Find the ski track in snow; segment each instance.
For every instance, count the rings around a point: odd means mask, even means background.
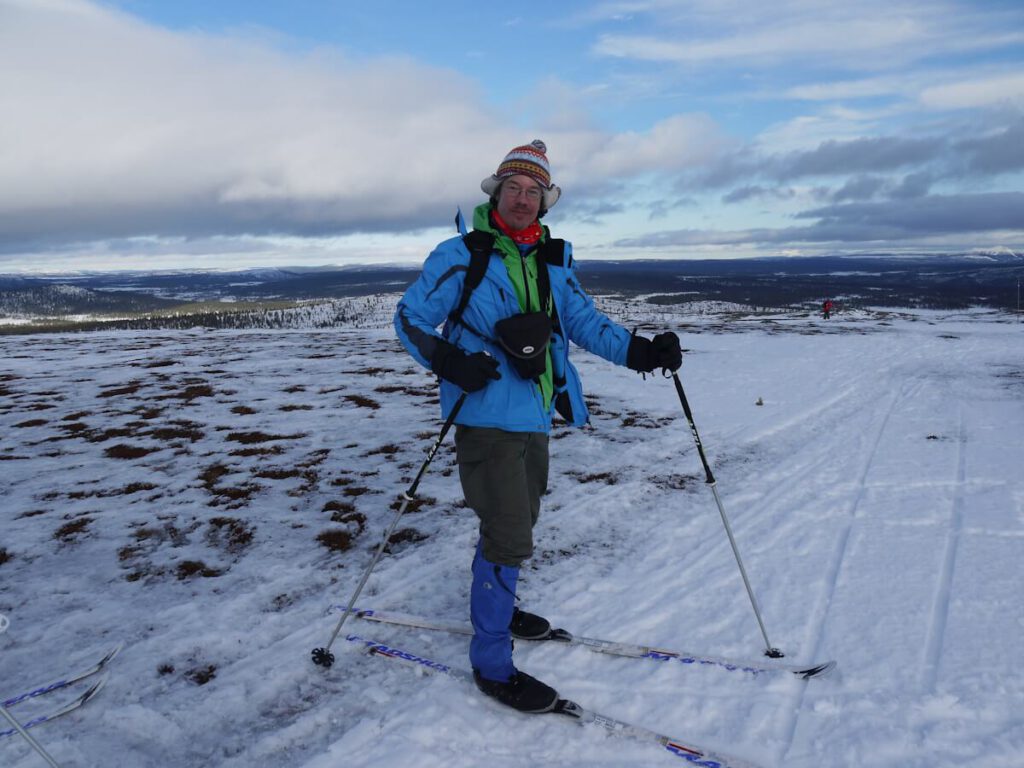
[[[555,718],[518,716],[458,682],[367,657],[340,638],[330,671],[311,665],[309,651],[325,643],[339,618],[324,609],[348,599],[439,428],[435,381],[404,354],[387,327],[386,300],[376,316],[356,318],[363,329],[135,332],[0,338],[0,579],[0,610],[12,623],[0,639],[0,695],[8,696],[77,666],[118,638],[127,641],[102,694],[82,710],[35,732],[63,766],[337,768],[557,764],[566,768],[679,765],[667,752]],[[1024,749],[1024,683],[1015,668],[1024,621],[1018,567],[1024,556],[1024,426],[1021,328],[992,313],[880,312],[842,318],[687,316],[601,301],[629,327],[677,327],[688,350],[681,376],[771,640],[793,663],[837,658],[839,672],[823,680],[770,679],[677,664],[614,658],[549,644],[516,647],[517,664],[594,710],[774,768],[1019,766]],[[637,376],[580,352],[576,359],[594,412],[590,429],[554,429],[550,485],[520,592],[526,606],[579,634],[738,657],[758,657],[764,646],[671,381]],[[367,583],[360,605],[466,620],[475,519],[461,503],[451,437],[435,458],[393,543]],[[464,668],[466,637],[350,621],[344,628]],[[40,760],[21,739],[0,740],[0,765],[33,768]],[[316,538],[329,530],[352,538],[348,551],[329,550]],[[24,717],[61,699],[56,693],[12,709]]]
[[[864,497],[868,478],[892,415],[899,405],[913,393],[914,382],[902,385],[901,391],[893,395],[881,418],[874,437],[864,457],[852,500],[846,513],[823,579],[821,598],[813,611],[810,626],[817,626],[810,658],[817,659],[823,651],[824,630],[847,552],[851,532],[857,519],[858,509]],[[799,715],[803,705],[806,686],[802,686],[792,707],[784,710],[787,714],[782,730],[784,735],[778,761],[782,761],[792,745]]]

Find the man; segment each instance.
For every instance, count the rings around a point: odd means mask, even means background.
[[[472,565],[470,658],[477,686],[486,694],[523,712],[550,712],[559,700],[555,689],[516,669],[512,661],[512,638],[543,639],[551,630],[547,620],[514,607],[520,564],[533,554],[532,534],[548,479],[548,438],[554,410],[576,427],[589,421],[579,377],[568,357],[570,341],[609,361],[642,372],[681,367],[681,348],[675,333],[661,333],[652,340],[633,335],[598,311],[577,280],[570,244],[553,238],[539,220],[558,200],[562,190],[552,182],[545,144],[537,140],[510,150],[495,172],[480,184],[490,201],[475,208],[472,233],[440,243],[427,259],[420,276],[401,299],[394,318],[397,335],[412,356],[439,376],[442,414],[446,419],[462,393],[467,394],[455,421],[457,459],[464,498],[480,519],[480,535]],[[473,254],[487,268],[475,289],[468,279],[473,270]]]

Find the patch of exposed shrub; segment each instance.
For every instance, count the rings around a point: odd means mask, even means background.
[[[427,496],[422,496],[411,499],[406,508],[406,513],[414,513],[419,511],[424,505],[433,505],[437,503],[437,499]],[[399,499],[391,504],[391,509],[397,511],[401,508],[402,503],[404,503],[404,499]]]
[[[250,415],[258,413],[256,410],[248,406],[243,405],[239,405],[231,408],[231,412],[240,415]]]
[[[375,455],[392,455],[402,451],[399,446],[392,444],[388,444],[371,450],[364,455],[368,457]]]
[[[349,550],[352,545],[352,536],[348,531],[340,529],[328,529],[317,535],[316,540],[324,547],[332,551],[343,552]]]
[[[379,403],[371,399],[361,395],[345,395],[344,399],[355,404],[355,405],[375,410],[381,407]]]
[[[118,550],[118,558],[119,562],[124,563],[135,558],[142,553],[142,547],[130,545],[126,545]]]
[[[204,666],[192,669],[185,673],[186,678],[197,685],[201,686],[206,684],[216,677],[216,667],[213,665]]]
[[[260,456],[268,456],[281,455],[284,451],[283,445],[275,445],[273,446],[259,447],[239,449],[230,452],[231,456],[243,457]]]
[[[155,399],[160,400],[178,399],[189,403],[193,400],[203,397],[213,397],[215,393],[212,387],[206,384],[192,384],[179,391],[156,397]]]
[[[148,483],[137,482],[129,484],[120,488],[104,490],[84,491],[75,491],[67,493],[67,497],[71,499],[80,499],[93,497],[106,498],[123,495],[130,495],[140,492],[155,490],[158,486]]]
[[[179,563],[176,572],[178,580],[186,580],[197,575],[206,578],[218,577],[223,575],[224,571],[211,568],[201,561],[187,560]]]
[[[63,542],[71,542],[86,531],[93,519],[88,517],[82,517],[69,522],[57,529],[53,534],[53,538]]]
[[[276,469],[270,468],[257,471],[255,475],[261,479],[279,480],[297,477],[301,474],[301,470],[297,468],[285,469]]]
[[[213,546],[221,548],[232,554],[238,554],[252,544],[254,529],[248,526],[240,519],[229,517],[216,517],[209,520],[206,536],[207,541]]]
[[[416,543],[426,540],[429,536],[413,528],[403,528],[393,533],[388,539],[388,546],[406,543]]]
[[[82,437],[90,442],[95,443],[104,442],[111,439],[136,436],[137,432],[134,428],[126,427],[121,427],[117,428],[113,428],[102,431],[94,431],[82,433]]]
[[[0,566],[10,561],[12,557],[6,548],[0,546]]]
[[[280,406],[278,410],[283,412],[302,411],[309,411],[314,409],[314,406],[305,404],[289,404],[287,405]]]
[[[244,444],[253,444],[281,440],[299,439],[305,437],[305,433],[289,435],[277,435],[265,433],[257,431],[251,432],[230,432],[225,439]]]
[[[223,464],[215,463],[204,470],[200,473],[199,478],[205,488],[213,493],[213,488],[218,480],[225,475],[229,474],[233,471]]]
[[[335,501],[333,500],[326,503],[321,511],[336,513],[345,513],[355,511],[355,506],[351,502],[343,501]]]
[[[294,497],[301,497],[310,492],[315,488],[319,478],[319,473],[314,469],[309,468],[303,470],[301,474],[303,481],[297,488],[288,491],[288,495]]]
[[[673,474],[653,480],[655,483],[662,487],[673,490],[681,490],[686,488],[692,483],[698,480],[697,475],[684,475]]]
[[[98,397],[105,398],[133,394],[137,393],[140,388],[140,384],[138,382],[134,382],[124,386],[117,386],[105,389],[98,394]]]
[[[187,439],[192,442],[196,442],[204,437],[204,433],[199,429],[197,425],[191,422],[176,422],[173,426],[154,429],[148,435],[162,441],[166,441],[180,439]]]
[[[600,481],[610,485],[616,484],[618,479],[611,471],[608,472],[588,474],[584,473],[570,473],[578,482],[585,483],[596,482]]]
[[[260,486],[252,484],[245,484],[234,487],[217,486],[212,491],[216,497],[209,504],[215,507],[226,501],[231,502],[239,502],[247,500],[260,490]],[[241,506],[241,504],[228,504],[229,508]]]
[[[133,446],[125,444],[119,444],[106,448],[104,453],[108,458],[123,459],[137,459],[160,450],[160,447],[155,447]]]

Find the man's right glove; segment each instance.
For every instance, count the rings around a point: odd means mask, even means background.
[[[627,354],[626,366],[634,370],[643,373],[650,373],[659,368],[674,372],[681,367],[682,357],[682,352],[678,336],[673,332],[667,332],[656,335],[652,341],[635,334],[631,339]]]
[[[475,392],[484,388],[492,381],[501,378],[498,362],[484,352],[479,352],[468,355],[453,345],[446,343],[439,343],[431,361],[431,369],[434,373],[456,385],[468,393]]]

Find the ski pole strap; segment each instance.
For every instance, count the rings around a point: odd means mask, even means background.
[[[689,424],[706,476],[706,483],[712,485],[716,483],[712,470],[708,461],[698,432],[693,418],[691,409],[682,386],[681,381],[677,373],[673,373],[672,378],[685,415]]]

